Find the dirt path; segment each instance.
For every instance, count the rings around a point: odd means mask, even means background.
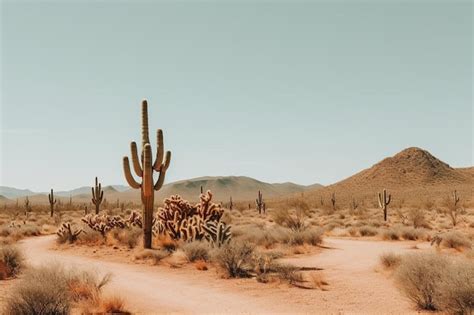
[[[402,314],[417,313],[411,304],[403,298],[389,279],[374,270],[380,254],[387,251],[401,252],[408,250],[413,243],[399,242],[379,242],[329,238],[325,240],[325,245],[334,249],[326,249],[321,253],[316,255],[290,259],[286,261],[303,266],[311,266],[324,268],[324,274],[329,284],[329,291],[306,290],[261,284],[254,281],[224,280],[216,279],[214,274],[201,275],[197,272],[172,270],[168,268],[109,262],[68,254],[53,250],[54,236],[27,239],[20,244],[30,264],[34,265],[48,263],[54,261],[87,269],[93,269],[100,273],[112,273],[114,277],[108,289],[122,296],[129,302],[132,310],[146,314],[170,313],[217,314],[316,314]]]

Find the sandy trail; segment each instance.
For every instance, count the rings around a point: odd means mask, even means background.
[[[47,236],[28,239],[20,243],[30,264],[35,265],[53,262],[59,262],[69,266],[76,266],[82,269],[93,269],[100,273],[112,273],[113,278],[108,287],[110,291],[124,297],[132,305],[132,310],[141,314],[173,313],[200,314],[341,314],[402,314],[417,313],[411,304],[403,298],[389,279],[374,270],[378,263],[379,255],[386,251],[399,252],[408,251],[413,243],[401,242],[385,242],[327,238],[324,244],[333,249],[326,249],[317,255],[286,259],[293,264],[310,267],[321,267],[329,284],[329,291],[305,290],[294,288],[283,288],[257,283],[241,283],[231,280],[212,279],[216,275],[202,276],[188,270],[183,273],[167,268],[102,261],[50,249],[54,246],[54,236]]]

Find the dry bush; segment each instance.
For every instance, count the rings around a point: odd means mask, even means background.
[[[425,212],[423,209],[419,208],[411,208],[408,213],[408,217],[414,228],[430,228],[430,227],[425,218]]]
[[[194,262],[198,260],[204,261],[208,261],[210,256],[209,252],[209,248],[208,244],[200,241],[193,241],[195,242],[185,243],[181,248],[185,254],[189,262]]]
[[[96,300],[100,295],[102,287],[108,283],[110,276],[100,278],[96,275],[88,272],[67,270],[58,265],[50,265],[29,270],[24,277],[12,290],[12,296],[7,300],[6,313],[13,315],[23,315],[36,314],[40,315],[53,314],[69,314],[74,302],[78,302],[84,300]]]
[[[19,274],[23,267],[24,262],[23,255],[17,247],[7,245],[0,247],[0,280],[6,279],[15,276]]]
[[[363,226],[359,228],[359,232],[361,236],[374,236],[378,234],[379,233],[378,229],[375,228],[370,226]]]
[[[291,211],[287,208],[283,208],[275,209],[272,214],[274,222],[281,226],[286,227],[293,230],[298,231],[304,230],[306,226],[305,222],[308,217],[309,207],[303,200],[297,200],[290,202],[290,206],[295,210]]]
[[[407,297],[417,304],[420,308],[428,310],[443,310],[455,314],[471,314],[474,309],[474,266],[472,262],[461,260],[450,261],[447,257],[438,254],[430,253],[419,253],[404,256],[396,273],[397,282]]]
[[[317,228],[307,229],[302,231],[296,230],[287,230],[286,233],[281,235],[282,242],[291,245],[300,245],[307,244],[315,246],[320,245],[322,242],[324,233],[323,229]]]
[[[154,265],[158,265],[161,261],[163,259],[169,256],[170,256],[170,252],[165,250],[159,250],[145,249],[135,254],[135,259],[138,260],[151,260]]]
[[[421,229],[409,227],[404,227],[400,228],[400,236],[405,240],[428,240],[430,239],[430,235],[425,229]]]
[[[385,253],[380,256],[380,261],[383,266],[388,269],[390,269],[395,268],[399,266],[401,262],[401,256],[397,254],[393,253]]]
[[[301,286],[301,285],[304,281],[303,275],[302,274],[297,267],[290,265],[285,264],[281,264],[276,266],[276,270],[278,278],[282,281],[286,282],[291,285],[296,286]]]
[[[123,314],[121,315],[131,314],[130,312],[126,310],[125,302],[124,301],[121,297],[115,296],[108,296],[100,299],[99,312],[101,314]]]
[[[473,246],[472,245],[471,242],[467,236],[457,231],[452,231],[450,232],[444,233],[442,236],[442,240],[441,245],[442,245],[448,248],[453,248],[458,250],[469,249]]]
[[[271,248],[280,242],[283,234],[286,233],[286,229],[276,226],[270,229],[266,229],[255,225],[249,225],[251,226],[239,227],[235,227],[233,230],[233,238],[238,239],[242,241],[251,243],[260,246],[267,248]]]
[[[228,277],[234,278],[249,277],[250,273],[253,268],[253,264],[252,260],[254,251],[254,246],[248,243],[231,241],[231,242],[221,247],[214,252],[213,259],[225,272]]]
[[[382,239],[387,240],[399,240],[400,238],[400,229],[396,228],[390,228],[388,229],[383,231],[382,235]]]
[[[142,230],[138,228],[128,228],[126,229],[117,229],[113,230],[112,234],[114,238],[115,239],[121,244],[126,246],[131,249],[135,248],[140,242],[143,234],[142,235]]]

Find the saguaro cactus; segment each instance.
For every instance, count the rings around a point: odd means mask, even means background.
[[[24,201],[25,209],[25,214],[26,218],[28,216],[28,212],[29,212],[31,208],[30,206],[30,202],[28,198],[28,196],[26,196]]]
[[[229,209],[229,210],[233,210],[233,201],[232,196],[230,196]]]
[[[55,205],[57,201],[54,197],[54,193],[52,188],[50,194],[48,194],[49,201],[50,205],[50,216],[53,217],[54,213],[54,205]]]
[[[98,178],[96,176],[95,178],[95,187],[92,187],[92,202],[95,206],[96,210],[96,214],[99,214],[100,208],[100,204],[102,203],[104,192],[103,192],[101,187],[101,183],[98,182]]]
[[[333,210],[336,210],[336,197],[335,193],[332,193],[331,198],[331,202]]]
[[[129,185],[135,189],[141,189],[141,197],[143,205],[143,214],[144,248],[151,248],[152,242],[153,215],[154,203],[154,190],[157,191],[162,188],[165,178],[166,172],[170,164],[171,156],[171,152],[167,150],[166,157],[164,153],[163,134],[161,129],[157,129],[157,152],[155,161],[153,163],[152,151],[149,138],[147,100],[142,100],[142,144],[141,159],[138,158],[137,146],[135,142],[131,142],[131,154],[134,170],[137,176],[142,178],[141,184],[137,182],[130,171],[130,165],[128,157],[123,157],[123,166],[126,179]],[[159,172],[158,180],[154,184],[153,176],[153,172]]]
[[[387,199],[387,194],[386,189],[383,189],[383,192],[378,194],[378,198],[379,206],[383,211],[384,215],[384,221],[387,221],[387,206],[390,204],[391,200],[391,196],[389,193]]]
[[[263,199],[263,195],[259,189],[258,194],[258,196],[256,200],[256,206],[259,213],[260,215],[263,211],[264,214],[266,210],[266,206],[265,203]]]

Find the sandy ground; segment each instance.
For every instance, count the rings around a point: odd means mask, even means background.
[[[386,274],[377,270],[379,257],[383,252],[402,252],[411,251],[415,242],[388,242],[327,238],[324,245],[329,248],[315,255],[284,259],[299,266],[324,268],[323,274],[329,284],[327,291],[300,289],[279,284],[263,284],[247,279],[224,280],[211,271],[199,272],[190,268],[177,269],[161,266],[152,266],[103,261],[54,250],[54,236],[47,236],[28,239],[20,243],[29,263],[33,265],[55,262],[86,269],[93,269],[100,273],[112,273],[114,279],[108,286],[109,293],[113,293],[125,298],[130,310],[142,314],[182,313],[189,314],[370,314],[414,314],[419,313],[412,304],[403,297]]]

